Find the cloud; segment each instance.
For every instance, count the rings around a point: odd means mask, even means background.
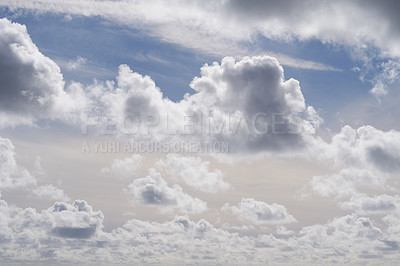
[[[383,194],[378,196],[372,197],[365,196],[353,197],[348,201],[342,203],[343,208],[348,208],[356,210],[356,212],[362,215],[375,214],[387,214],[393,212],[398,212],[400,205],[400,197],[396,195],[392,196],[385,194]]]
[[[261,150],[284,150],[288,148],[293,149],[301,147],[305,142],[304,134],[313,133],[315,129],[304,117],[307,112],[307,107],[298,81],[293,79],[285,80],[282,68],[274,58],[266,56],[257,56],[255,57],[244,57],[240,62],[230,57],[223,58],[220,64],[204,65],[201,70],[201,76],[194,78],[190,85],[197,93],[187,97],[180,104],[186,105],[188,109],[195,113],[202,113],[204,117],[211,119],[209,126],[213,133],[221,134],[218,139],[228,141],[232,146],[231,151],[244,150],[256,151]]]
[[[267,52],[263,48],[260,39],[265,38],[279,42],[286,42],[318,40],[325,44],[331,44],[344,47],[357,64],[362,63],[361,79],[365,79],[366,73],[371,71],[373,78],[368,80],[373,86],[370,93],[379,99],[386,94],[392,83],[384,78],[387,73],[385,66],[377,67],[376,61],[387,63],[397,60],[400,56],[400,41],[399,22],[393,11],[399,6],[395,0],[389,0],[379,6],[373,1],[337,1],[333,3],[326,1],[307,1],[300,3],[295,3],[268,1],[251,1],[245,5],[235,0],[203,4],[178,1],[167,4],[161,1],[143,2],[106,1],[96,2],[89,0],[66,4],[62,1],[43,0],[32,3],[19,0],[15,1],[3,0],[0,4],[14,10],[21,8],[39,13],[48,12],[72,16],[98,16],[109,21],[147,32],[151,36],[157,36],[160,40],[173,43],[205,53],[221,56],[231,55],[240,57],[247,55],[263,54]],[[308,69],[338,71],[337,68],[319,63],[290,57],[273,51],[267,53],[277,58],[283,65]]]
[[[400,189],[397,182],[400,165],[400,132],[394,130],[388,131],[382,131],[370,126],[364,126],[354,129],[349,126],[341,128],[341,132],[333,136],[331,143],[325,143],[319,156],[325,160],[333,160],[331,173],[320,176],[314,176],[310,183],[310,190],[315,194],[326,197],[335,197],[340,203],[341,207],[353,209],[358,213],[365,215],[378,213],[389,212],[397,210],[398,202],[397,196],[391,196],[386,194]]]
[[[183,189],[179,185],[175,184],[174,186],[170,187],[160,174],[153,169],[150,169],[147,177],[134,180],[128,187],[128,191],[134,198],[137,203],[147,205],[158,206],[161,210],[168,211],[175,208],[184,213],[201,213],[207,209],[207,203],[197,198],[194,198],[183,192]]]
[[[319,251],[317,253],[325,253],[325,255],[331,254],[332,259],[338,259],[338,257],[343,255],[355,258],[378,258],[383,255],[373,250],[383,247],[379,240],[382,235],[382,232],[379,228],[375,227],[370,219],[365,217],[360,217],[354,214],[336,218],[324,225],[314,225],[302,228],[299,233],[300,237],[298,238],[300,246],[304,245],[309,245]],[[328,252],[323,252],[322,248],[326,248]],[[371,249],[372,246],[376,246],[375,247]]]
[[[39,185],[36,179],[27,169],[23,167],[18,165],[16,158],[15,147],[9,139],[0,137],[0,197],[1,195],[1,191],[21,189],[33,197],[36,197],[44,199],[57,200],[69,200],[68,196],[61,190],[53,185]]]
[[[9,139],[4,138],[0,138],[0,148],[1,152],[0,158],[1,180],[0,187],[3,189],[23,187],[36,184],[36,180],[30,174],[27,170],[22,168],[18,167],[17,163],[15,159],[15,155],[14,146]]]
[[[295,222],[297,221],[292,215],[288,214],[285,207],[276,203],[270,204],[250,198],[244,198],[239,202],[238,206],[230,206],[229,204],[225,204],[222,208],[223,212],[224,211],[230,212],[235,215],[241,220],[245,222],[248,221],[254,224],[281,224]]]
[[[195,93],[185,95],[184,99],[178,102],[174,102],[164,97],[162,92],[151,78],[134,72],[126,65],[120,65],[116,81],[96,82],[86,88],[76,82],[72,87],[84,94],[88,114],[97,120],[93,123],[88,119],[82,123],[85,132],[91,128],[102,134],[101,128],[107,128],[108,119],[103,119],[102,114],[115,114],[111,119],[116,128],[115,134],[137,139],[149,139],[160,142],[172,140],[182,142],[222,142],[229,143],[229,149],[232,153],[243,152],[258,152],[268,150],[280,151],[298,149],[305,145],[309,134],[313,134],[322,121],[313,107],[307,106],[298,81],[293,79],[285,80],[282,68],[275,58],[265,56],[245,57],[238,61],[231,57],[224,57],[221,63],[205,64],[201,69],[201,76],[194,78],[190,85]]]
[[[28,34],[25,26],[16,23],[12,23],[6,19],[0,19],[0,34],[2,37],[0,41],[0,72],[1,94],[0,101],[1,105],[0,110],[0,125],[8,124],[12,124],[10,117],[17,117],[18,120],[28,123],[34,116],[38,118],[43,117],[51,117],[53,112],[59,111],[62,107],[61,103],[68,106],[68,99],[66,94],[63,89],[64,83],[60,68],[50,59],[41,54],[30,38]]]
[[[0,201],[0,212],[3,218],[1,223],[2,231],[1,235],[6,242],[2,242],[2,244],[8,243],[15,247],[23,248],[32,245],[36,245],[39,241],[43,241],[47,242],[51,245],[57,245],[62,244],[56,238],[75,239],[86,239],[94,236],[97,232],[102,230],[103,214],[99,211],[93,211],[91,206],[84,201],[80,200],[76,200],[71,204],[63,202],[58,202],[48,209],[38,212],[34,209],[30,208],[23,209],[12,205],[8,205],[5,201]],[[58,247],[56,246],[53,249]]]
[[[110,121],[102,119],[105,114],[113,114],[116,124],[123,135],[135,135],[135,126],[146,136],[152,128],[151,136],[156,140],[163,141],[173,139],[181,141],[200,140],[207,142],[214,141],[223,141],[231,143],[231,152],[246,151],[283,150],[302,147],[305,137],[297,133],[314,133],[318,124],[318,115],[312,107],[306,105],[298,81],[293,79],[285,80],[282,68],[274,58],[266,56],[245,57],[237,61],[231,57],[224,57],[220,64],[215,62],[211,65],[204,65],[201,69],[201,76],[194,78],[190,85],[196,93],[186,96],[181,102],[174,102],[164,97],[162,92],[151,78],[132,71],[127,65],[120,65],[116,81],[96,81],[91,85],[86,87],[79,83],[72,83],[64,90],[64,82],[59,67],[47,57],[43,56],[32,42],[24,26],[3,19],[1,25],[6,34],[2,46],[3,56],[9,58],[14,65],[5,67],[11,75],[4,75],[3,99],[10,98],[18,102],[7,107],[10,101],[0,111],[5,119],[2,126],[10,126],[7,121],[13,121],[14,125],[27,122],[32,123],[40,119],[58,119],[67,123],[82,121],[84,131],[91,125],[88,117],[77,115],[84,112],[87,116],[98,116],[99,134],[105,134],[104,129]],[[286,134],[275,134],[275,115],[279,115],[278,128]],[[166,129],[170,126],[177,132],[171,135]],[[26,69],[29,73],[22,74],[17,69]],[[139,119],[141,123],[137,126],[135,119]],[[195,132],[187,132],[191,127]],[[154,116],[156,121],[148,120]],[[14,39],[20,42],[17,46]]]
[[[91,17],[98,16],[115,23],[142,30],[159,39],[203,52],[221,56],[232,55],[239,56],[259,54],[266,51],[257,42],[264,37],[279,42],[318,40],[324,43],[344,45],[353,54],[360,53],[367,57],[366,48],[377,48],[379,55],[373,57],[400,57],[400,40],[399,23],[394,10],[399,7],[396,1],[386,1],[381,6],[372,1],[337,1],[333,3],[326,1],[306,1],[301,3],[266,1],[250,1],[245,5],[239,1],[234,0],[211,3],[193,3],[185,1],[176,1],[167,4],[161,1],[143,2],[106,1],[96,2],[89,0],[66,4],[62,1],[55,1],[43,0],[32,3],[19,0],[15,1],[3,0],[1,4],[13,10],[20,8],[37,12],[48,12],[72,16],[86,16]],[[269,53],[274,57],[278,58],[283,65],[311,69],[336,71],[336,68],[319,63],[293,58],[277,53]],[[381,94],[385,89],[379,91],[377,87],[370,92]]]
[[[12,23],[6,19],[0,19],[0,34],[2,37],[0,41],[0,81],[1,85],[0,95],[0,127],[13,126],[20,124],[32,124],[35,120],[42,119],[67,119],[70,112],[77,108],[73,97],[64,91],[64,81],[59,66],[49,58],[43,55],[32,41],[25,26],[17,23]]]
[[[187,185],[204,192],[215,193],[219,191],[223,191],[228,189],[230,185],[222,179],[223,173],[217,169],[213,171],[209,170],[209,161],[202,161],[199,157],[183,156],[176,154],[168,154],[164,160],[160,160],[157,164],[157,166],[164,170],[166,174],[176,180],[180,179],[184,181],[186,185]]]
[[[144,157],[139,154],[134,154],[130,156],[123,159],[115,159],[112,164],[111,167],[108,167],[102,168],[100,172],[103,174],[110,174],[116,177],[123,178],[132,176],[136,171],[139,167],[143,158]]]
[[[194,222],[187,216],[177,216],[164,222],[154,222],[135,219],[130,220],[122,226],[107,232],[102,228],[103,214],[99,211],[94,211],[86,202],[77,200],[72,204],[60,202],[47,209],[40,212],[30,208],[23,209],[8,204],[0,199],[0,246],[3,255],[0,259],[2,263],[36,262],[42,264],[63,262],[70,264],[117,263],[140,264],[190,264],[194,263],[205,264],[260,264],[267,263],[298,264],[363,263],[376,263],[384,261],[388,264],[395,264],[398,258],[397,237],[399,231],[397,215],[387,215],[383,221],[388,226],[387,230],[378,228],[369,218],[359,216],[355,214],[335,218],[324,224],[319,224],[303,227],[298,234],[289,234],[284,237],[276,237],[272,234],[242,235],[219,228],[203,219]]]
[[[380,97],[384,96],[388,94],[387,88],[389,88],[394,84],[400,80],[400,61],[397,57],[396,59],[391,59],[381,63],[379,67],[380,67],[381,71],[374,79],[372,82],[373,82],[374,86],[370,91],[370,93],[379,99]]]
[[[298,81],[293,79],[285,80],[282,68],[276,59],[266,56],[245,57],[237,61],[231,57],[224,57],[220,63],[215,62],[211,65],[204,65],[201,69],[201,76],[194,78],[190,85],[196,93],[186,95],[180,102],[174,102],[164,97],[162,92],[151,78],[132,71],[127,65],[120,65],[116,81],[97,81],[86,87],[79,83],[74,82],[64,89],[64,82],[59,67],[51,60],[41,54],[30,38],[24,26],[2,19],[1,24],[5,34],[1,50],[8,63],[4,67],[9,75],[3,75],[3,99],[13,99],[14,103],[8,100],[0,112],[3,119],[2,126],[11,126],[23,123],[32,123],[41,119],[57,119],[68,124],[81,122],[83,131],[87,132],[91,126],[90,117],[97,118],[98,134],[114,134],[107,131],[110,119],[103,119],[104,114],[111,114],[118,129],[122,135],[148,139],[149,135],[158,142],[173,140],[183,142],[222,142],[231,144],[228,149],[233,153],[244,152],[258,152],[268,150],[280,151],[298,149],[305,145],[307,137],[303,133],[314,133],[322,120],[311,106],[307,106]],[[172,134],[166,131],[169,127],[176,131]]]
[[[34,188],[33,188],[32,192],[32,196],[35,197],[43,199],[60,200],[69,200],[69,198],[64,192],[64,191],[50,184],[46,184],[48,185],[41,185]]]
[[[78,56],[76,60],[74,61],[69,61],[66,67],[66,69],[70,71],[74,71],[81,68],[82,66],[86,64],[87,60],[88,59]]]
[[[55,236],[70,238],[90,238],[97,230],[101,230],[104,217],[101,211],[93,211],[92,207],[82,200],[76,200],[71,204],[61,202],[57,203],[51,208],[42,213],[43,218],[47,220],[51,225],[51,231]]]

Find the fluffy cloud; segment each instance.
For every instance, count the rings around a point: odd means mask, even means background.
[[[102,228],[103,214],[98,211],[93,211],[91,207],[85,201],[77,200],[72,204],[61,202],[55,203],[53,207],[39,212],[31,208],[22,209],[12,205],[8,205],[5,201],[0,200],[0,211],[1,217],[0,222],[1,234],[1,251],[9,257],[18,257],[23,260],[30,260],[30,256],[36,257],[36,260],[45,259],[49,259],[42,255],[52,250],[60,249],[60,252],[65,244],[64,240],[75,240],[88,239],[96,235]],[[3,262],[7,259],[2,257]]]
[[[357,129],[346,126],[332,138],[332,142],[325,146],[325,154],[320,154],[324,157],[333,159],[336,167],[340,168],[344,172],[350,175],[354,172],[363,173],[364,178],[358,180],[373,185],[382,184],[388,178],[393,177],[400,166],[400,158],[398,155],[400,151],[400,132],[393,130],[385,132],[377,129],[371,126],[363,126]]]
[[[175,208],[185,213],[199,213],[205,211],[207,208],[207,203],[197,198],[194,198],[183,192],[183,189],[179,185],[175,184],[174,186],[170,187],[160,174],[153,169],[150,169],[147,177],[134,180],[128,187],[128,192],[134,196],[136,202],[140,204],[151,205],[160,207],[161,210],[168,211]]]
[[[296,220],[293,216],[289,214],[284,206],[275,203],[271,204],[256,200],[252,198],[244,198],[239,202],[238,206],[230,206],[229,204],[225,204],[222,209],[222,210],[230,212],[236,216],[243,221],[248,221],[255,224],[282,224],[287,223],[296,222]]]
[[[36,179],[27,169],[23,167],[18,165],[16,159],[15,147],[9,139],[3,138],[0,137],[0,194],[1,196],[1,191],[17,189],[21,189],[27,192],[32,196],[41,198],[45,199],[58,200],[68,200],[68,196],[65,195],[63,191],[56,187],[52,185],[39,185]]]
[[[373,197],[362,196],[356,197],[352,197],[350,200],[343,203],[343,207],[348,208],[354,209],[358,213],[363,215],[374,214],[385,214],[393,212],[398,212],[400,205],[400,197],[396,195],[392,196],[385,194]]]
[[[142,156],[138,154],[134,154],[130,156],[123,159],[115,159],[112,164],[111,167],[106,167],[102,169],[101,168],[101,173],[106,174],[110,174],[117,177],[123,178],[132,176],[136,171],[140,165],[142,160],[143,156]]]
[[[114,114],[110,119],[116,128],[114,133],[131,138],[149,139],[158,141],[203,142],[224,142],[229,144],[229,150],[233,153],[237,152],[273,150],[292,150],[304,146],[307,140],[307,134],[314,133],[321,120],[313,107],[307,106],[298,82],[293,79],[285,80],[282,68],[275,58],[265,56],[246,57],[238,61],[231,57],[223,58],[221,64],[215,62],[211,65],[204,65],[201,69],[201,76],[194,78],[190,85],[196,92],[191,95],[187,94],[181,102],[174,102],[164,97],[161,91],[150,77],[138,74],[125,65],[120,65],[116,85],[113,81],[97,82],[85,89],[79,84],[72,84],[76,90],[85,91],[86,105],[89,116],[84,119],[83,130],[88,133],[91,129],[101,134],[105,134],[104,129],[110,121],[101,118],[101,114]]]
[[[312,192],[325,197],[334,197],[340,201],[342,207],[353,209],[358,213],[365,215],[379,213],[396,211],[398,207],[398,197],[388,195],[399,189],[398,182],[398,171],[400,167],[400,132],[393,130],[385,132],[377,129],[371,126],[363,126],[357,129],[346,126],[332,138],[332,143],[324,143],[320,157],[333,161],[333,171],[338,171],[327,175],[313,177],[310,184]]]
[[[182,179],[185,183],[187,185],[204,192],[209,192],[214,193],[228,189],[231,186],[223,180],[222,177],[223,176],[222,172],[218,170],[210,171],[209,168],[209,161],[202,161],[199,157],[183,156],[176,154],[168,154],[166,159],[162,160],[158,162],[158,166],[162,168],[166,173],[168,175],[176,180]]]
[[[57,203],[51,208],[42,213],[42,217],[49,223],[51,224],[51,232],[55,235],[62,237],[73,238],[90,238],[97,230],[101,230],[104,217],[101,211],[93,211],[92,207],[82,200],[76,200],[71,204],[61,202]]]
[[[0,138],[0,168],[1,172],[0,181],[1,179],[0,187],[3,189],[23,187],[35,184],[35,180],[26,169],[18,167],[17,163],[15,159],[15,148],[9,139],[4,138]]]
[[[304,144],[304,133],[313,133],[315,129],[311,123],[303,118],[308,112],[302,92],[298,81],[293,79],[285,80],[282,68],[276,59],[266,56],[246,57],[239,61],[229,57],[225,57],[220,64],[214,63],[210,66],[206,64],[201,70],[201,76],[195,78],[190,85],[197,93],[186,98],[189,110],[200,112],[210,119],[209,128],[214,129],[213,133],[221,134],[220,139],[229,141],[232,145],[232,150],[261,150],[266,149],[283,150],[289,147],[293,148],[300,147]]]
[[[26,27],[16,23],[12,23],[6,19],[0,19],[0,34],[2,37],[0,41],[0,81],[1,85],[0,110],[0,126],[13,126],[22,123],[29,124],[38,119],[45,118],[65,118],[66,112],[70,112],[74,107],[73,99],[64,91],[64,84],[63,77],[57,64],[41,53],[28,35]]]

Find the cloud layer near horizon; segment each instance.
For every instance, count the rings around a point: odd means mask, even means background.
[[[148,264],[159,263],[168,264],[196,262],[210,264],[245,264],[249,259],[254,263],[294,263],[298,264],[319,263],[344,263],[350,260],[354,263],[369,260],[372,264],[384,259],[388,264],[397,262],[398,250],[396,243],[400,239],[394,238],[399,231],[399,216],[389,215],[383,219],[388,228],[384,231],[375,226],[369,218],[358,216],[354,214],[333,219],[325,224],[304,227],[297,236],[290,233],[283,238],[277,234],[260,234],[256,236],[242,236],[216,227],[203,219],[193,223],[187,216],[177,216],[172,220],[161,223],[136,220],[131,220],[121,227],[109,232],[102,231],[103,214],[94,210],[85,201],[76,201],[72,204],[58,202],[48,209],[38,212],[33,209],[23,209],[8,205],[5,201],[0,200],[1,221],[0,226],[2,262],[12,262],[15,258],[19,261],[35,261],[39,263],[48,263],[56,261],[67,261],[71,263],[116,263],[116,262]]]

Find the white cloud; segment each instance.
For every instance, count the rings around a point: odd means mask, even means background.
[[[130,177],[136,172],[140,165],[143,157],[139,154],[134,154],[130,156],[123,159],[115,159],[112,164],[111,167],[106,167],[101,169],[101,173],[104,174],[110,174],[116,177],[123,178]]]
[[[157,206],[163,211],[169,211],[175,208],[184,213],[199,213],[205,211],[207,208],[207,203],[197,198],[194,198],[184,192],[180,186],[176,184],[170,187],[160,174],[153,169],[150,169],[147,177],[134,180],[128,187],[128,191],[134,198],[137,204]]]
[[[25,191],[31,196],[40,198],[44,199],[57,200],[69,200],[68,196],[61,190],[52,185],[39,185],[36,179],[27,169],[23,167],[18,165],[16,158],[15,147],[9,139],[0,137],[0,197],[1,195],[1,191],[10,190],[21,189]]]
[[[373,197],[363,196],[353,197],[349,200],[341,204],[345,208],[349,208],[353,209],[358,213],[362,215],[375,214],[386,214],[394,212],[398,212],[400,205],[400,197],[396,195],[394,196],[384,194]]]
[[[329,261],[328,257],[336,261],[340,256],[353,257],[353,260],[369,258],[379,258],[383,256],[377,249],[385,247],[379,240],[382,236],[382,232],[379,228],[375,227],[370,219],[365,217],[360,217],[354,214],[333,219],[325,225],[314,225],[303,228],[299,233],[298,244],[299,246],[308,245],[317,251],[319,258],[323,257]]]
[[[219,191],[227,190],[230,186],[229,184],[222,179],[223,173],[217,169],[210,171],[209,168],[209,161],[202,161],[199,157],[183,156],[176,154],[168,154],[164,160],[160,160],[157,164],[157,166],[164,170],[168,176],[172,177],[175,180],[184,180],[185,184],[201,191],[206,192],[215,193]]]
[[[241,220],[245,222],[248,221],[255,224],[282,224],[287,223],[296,222],[296,220],[293,216],[289,214],[284,206],[275,203],[271,204],[256,200],[252,198],[244,198],[239,202],[238,206],[230,206],[229,204],[225,204],[222,208],[223,212],[224,211],[230,212],[235,215]]]
[[[66,67],[68,69],[66,70],[74,71],[79,69],[86,64],[87,60],[88,59],[78,56],[76,60],[74,61],[69,61]]]
[[[80,200],[76,200],[71,204],[63,202],[57,202],[51,207],[39,213],[33,208],[22,209],[8,204],[4,201],[1,201],[0,211],[4,219],[1,225],[4,232],[8,233],[9,240],[14,244],[19,244],[22,249],[24,245],[29,245],[41,240],[49,241],[50,244],[52,236],[56,237],[77,239],[90,238],[97,232],[102,230],[103,214],[99,211],[93,211],[91,206],[84,201]],[[52,242],[57,245],[56,241]]]
[[[348,126],[342,128],[341,132],[333,136],[331,143],[325,143],[319,155],[323,160],[333,160],[332,173],[313,177],[310,183],[310,190],[318,195],[326,197],[334,197],[340,202],[342,207],[353,209],[357,212],[364,215],[378,213],[389,212],[397,210],[398,202],[397,196],[391,196],[386,193],[391,194],[399,189],[398,178],[398,171],[400,168],[400,132],[394,130],[388,131],[382,131],[370,126],[364,126],[354,129]]]
[[[34,188],[31,192],[33,196],[38,198],[52,200],[69,200],[69,196],[65,195],[64,191],[50,184],[46,184],[48,185],[41,185]]]
[[[69,112],[71,112],[77,107],[73,98],[64,91],[64,81],[59,66],[49,58],[43,55],[32,41],[25,26],[17,23],[12,23],[6,19],[0,19],[0,34],[2,37],[0,41],[0,81],[1,85],[0,110],[0,127],[13,126],[20,124],[32,124],[35,120],[42,119],[67,119]]]
[[[379,72],[371,81],[373,88],[369,92],[373,95],[379,100],[384,96],[388,94],[388,89],[396,86],[400,79],[400,58],[395,58],[384,61],[378,65]],[[363,73],[364,76],[368,73]],[[371,64],[371,62],[367,62]]]
[[[323,1],[310,1],[297,3],[254,1],[244,4],[239,1],[222,1],[204,4],[193,3],[185,1],[176,1],[167,4],[162,1],[143,2],[103,1],[99,3],[95,3],[91,0],[69,3],[45,0],[34,2],[3,0],[1,4],[14,9],[23,8],[47,12],[61,13],[73,15],[97,16],[136,28],[144,28],[163,39],[193,48],[222,49],[221,43],[227,45],[230,41],[237,42],[254,40],[256,33],[272,39],[285,40],[296,38],[301,40],[314,38],[327,42],[334,42],[350,44],[366,43],[371,42],[385,51],[394,55],[400,55],[399,44],[399,34],[395,12],[397,5],[396,1],[389,1],[382,5],[378,5],[372,1],[363,2],[355,1],[338,1],[334,3]],[[386,30],[380,30],[383,24]],[[294,16],[301,13],[303,16]]]
[[[4,138],[0,138],[0,173],[1,171],[0,180],[0,185],[1,189],[16,188],[23,187],[31,185],[35,185],[36,181],[33,176],[31,176],[29,172],[25,168],[18,167],[17,163],[15,159],[15,155],[14,146],[9,139]]]
[[[32,42],[26,30],[26,27],[19,24],[9,22],[7,19],[0,19],[0,31],[2,36],[0,49],[2,66],[2,91],[4,95],[2,105],[2,111],[9,110],[12,112],[19,112],[23,110],[29,110],[31,106],[32,111],[36,111],[35,109],[40,107],[45,108],[49,101],[51,96],[59,94],[62,90],[63,82],[60,70],[57,65],[40,53],[37,48]],[[15,104],[4,102],[15,98],[19,99],[20,105],[14,106]]]
[[[99,211],[93,211],[92,207],[82,200],[76,200],[71,204],[60,202],[54,204],[54,206],[43,212],[41,215],[45,221],[51,225],[51,231],[55,236],[70,238],[90,238],[97,231],[102,229],[102,223],[105,216]]]

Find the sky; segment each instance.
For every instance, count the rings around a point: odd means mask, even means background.
[[[400,4],[396,0],[306,1],[251,0],[185,1],[84,0],[76,1],[46,0],[0,0],[0,264],[9,265],[304,265],[358,264],[371,265],[395,265],[399,259],[400,233],[400,124],[398,120],[400,113]]]

